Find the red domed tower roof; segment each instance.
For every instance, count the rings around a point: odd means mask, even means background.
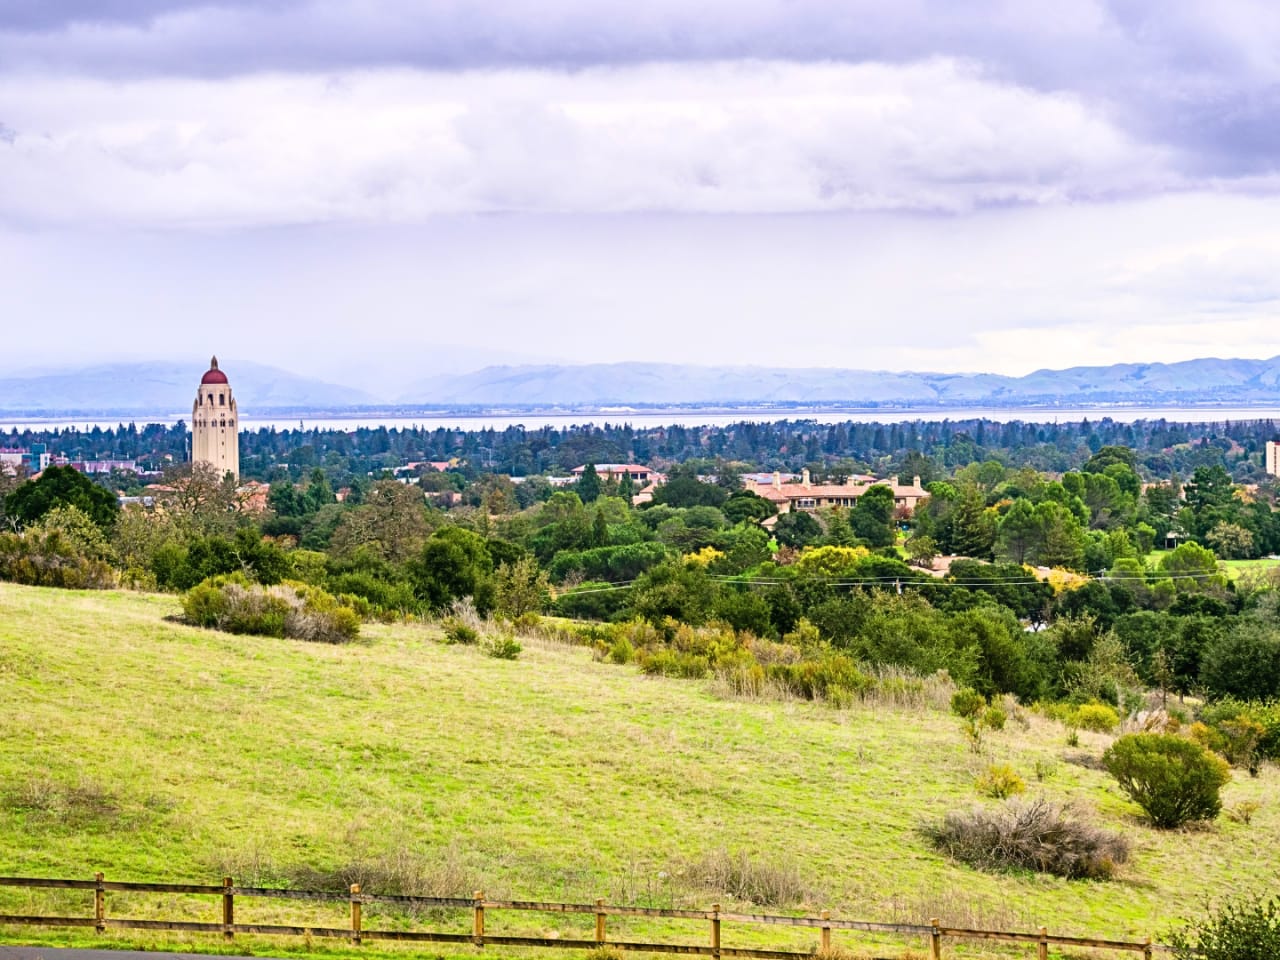
[[[219,370],[216,355],[211,360],[211,364],[210,368],[204,375],[201,381],[202,385],[207,384],[227,384],[228,380],[225,374]]]

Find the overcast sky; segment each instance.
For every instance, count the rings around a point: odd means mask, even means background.
[[[432,0],[0,0],[0,276],[5,298],[0,370],[133,358],[240,357],[374,388],[445,368],[470,369],[491,362],[652,360],[1018,373],[1077,364],[1280,354],[1280,5],[1270,0],[1006,0],[545,0],[497,3]]]

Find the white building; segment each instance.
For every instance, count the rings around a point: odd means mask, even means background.
[[[1274,476],[1280,476],[1280,442],[1272,441],[1266,442],[1265,453],[1265,468],[1267,473]]]
[[[204,374],[193,405],[192,422],[192,464],[206,463],[213,467],[221,477],[229,472],[238,483],[239,478],[238,409],[226,375],[220,370],[216,356],[211,359],[210,369]]]

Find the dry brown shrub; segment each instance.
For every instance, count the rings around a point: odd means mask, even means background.
[[[948,813],[942,822],[925,827],[925,832],[939,849],[958,860],[983,869],[1027,869],[1069,878],[1107,879],[1113,876],[1117,867],[1128,859],[1129,843],[1124,837],[1086,823],[1072,816],[1069,811],[1041,797],[1029,801],[1011,800],[996,808],[978,806]]]

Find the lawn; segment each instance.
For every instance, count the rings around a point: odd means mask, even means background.
[[[361,643],[341,647],[218,634],[170,622],[180,608],[173,597],[120,592],[80,593],[0,585],[0,874],[36,876],[216,883],[227,873],[245,885],[361,881],[369,892],[391,881],[444,895],[615,902],[657,906],[745,906],[693,879],[717,853],[745,853],[760,870],[799,880],[791,907],[864,920],[918,922],[937,915],[946,923],[1131,938],[1155,935],[1223,893],[1275,889],[1280,880],[1274,855],[1280,836],[1280,772],[1268,767],[1258,780],[1237,772],[1223,799],[1263,803],[1250,826],[1226,820],[1193,831],[1162,833],[1146,827],[1107,777],[1092,766],[1110,738],[1086,732],[1072,749],[1061,726],[1032,715],[991,738],[983,758],[970,753],[954,718],[939,710],[723,699],[711,682],[645,678],[634,669],[596,662],[585,649],[532,642],[515,662],[490,659],[474,648],[442,645],[434,628],[413,624],[367,626]],[[946,861],[920,835],[919,824],[975,800],[974,775],[989,762],[1011,762],[1032,787],[1131,837],[1135,854],[1116,882],[1076,882],[1027,874],[992,875]],[[47,933],[0,928],[0,941],[219,948],[220,941],[78,930]],[[111,900],[110,909],[137,915],[213,919],[214,901],[132,894]],[[0,913],[25,913],[51,906],[86,913],[85,897],[0,889]],[[495,919],[505,929],[569,936],[591,920],[519,914]],[[292,906],[236,904],[242,923],[295,919]],[[299,941],[278,941],[257,951],[304,951]],[[803,948],[815,938],[787,933],[782,942]]]

